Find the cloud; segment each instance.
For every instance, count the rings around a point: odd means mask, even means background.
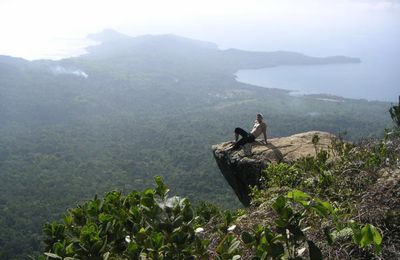
[[[56,75],[67,74],[73,75],[79,77],[88,78],[88,74],[81,70],[77,69],[68,69],[64,67],[58,65],[58,66],[51,67],[50,70],[52,73]]]

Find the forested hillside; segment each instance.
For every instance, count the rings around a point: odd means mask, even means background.
[[[232,176],[227,175],[226,169],[234,170],[243,178],[247,173],[241,172],[246,166],[251,176],[257,175],[258,181],[250,186],[251,205],[245,209],[226,212],[211,204],[202,203],[194,207],[187,198],[168,196],[169,190],[159,177],[155,177],[156,187],[132,192],[125,196],[116,191],[110,192],[103,198],[95,198],[67,211],[62,222],[46,223],[44,230],[46,247],[40,259],[246,259],[267,259],[398,259],[400,255],[399,226],[399,190],[400,166],[399,162],[400,132],[398,128],[389,130],[383,139],[371,139],[354,145],[322,132],[308,132],[289,137],[273,139],[272,144],[285,142],[300,146],[292,155],[284,155],[285,162],[272,161],[263,169],[254,169],[254,161],[260,158],[259,151],[241,159],[239,163],[233,163],[228,167],[222,167],[221,171],[234,188],[248,189],[239,185],[232,185]],[[239,159],[233,155],[225,154],[224,158],[215,156],[217,161],[225,160],[230,157],[234,161]],[[265,153],[263,159],[273,159],[273,153]],[[400,115],[397,105],[397,120]]]
[[[389,126],[388,103],[330,97],[328,102],[324,96],[291,96],[284,90],[262,88],[236,82],[233,73],[238,69],[297,64],[307,65],[360,61],[356,59],[341,57],[315,58],[296,53],[284,52],[259,53],[234,50],[220,50],[213,44],[170,35],[131,38],[112,31],[91,36],[104,43],[89,48],[87,55],[56,61],[45,60],[29,61],[0,55],[0,216],[0,259],[25,259],[27,254],[39,251],[42,227],[45,222],[60,219],[63,211],[97,194],[101,195],[116,188],[124,193],[150,186],[155,175],[160,175],[176,194],[189,197],[195,201],[209,201],[232,208],[238,207],[239,203],[220,175],[210,152],[210,145],[232,138],[232,129],[237,126],[250,127],[256,112],[262,112],[267,120],[269,136],[282,136],[310,130],[320,130],[340,134],[347,133],[346,138],[356,140],[362,137],[382,135],[384,127]]]

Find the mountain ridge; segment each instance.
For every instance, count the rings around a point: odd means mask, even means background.
[[[313,57],[291,51],[274,51],[270,52],[262,51],[250,51],[231,48],[223,50],[219,49],[217,44],[207,41],[193,39],[173,34],[148,35],[141,35],[134,37],[124,34],[112,29],[106,29],[98,33],[88,34],[86,38],[101,42],[99,44],[86,47],[87,53],[80,56],[67,58],[57,61],[42,59],[31,61],[21,58],[4,55],[0,55],[0,63],[17,65],[28,64],[44,64],[48,63],[55,64],[72,62],[90,57],[97,56],[100,58],[111,58],[116,55],[118,56],[125,55],[129,57],[141,55],[154,52],[161,55],[170,54],[179,55],[179,54],[196,56],[196,52],[201,52],[200,56],[194,58],[203,63],[205,57],[207,61],[214,60],[215,66],[232,66],[231,70],[245,69],[260,68],[283,65],[300,65],[342,63],[358,63],[362,61],[358,58],[339,56]],[[209,62],[205,64],[208,66],[213,63]],[[147,56],[146,58],[152,58]]]
[[[231,70],[234,72],[239,69],[262,68],[283,65],[300,65],[342,63],[358,63],[362,61],[358,58],[339,56],[313,57],[291,51],[274,51],[270,52],[262,51],[249,51],[232,48],[224,50],[219,49],[217,44],[211,42],[193,39],[172,34],[154,35],[143,35],[134,37],[130,37],[112,30],[107,30],[95,35],[96,39],[102,38],[106,40],[99,45],[89,46],[87,49],[88,53],[82,56],[89,56],[98,55],[100,58],[104,53],[108,57],[115,55],[129,54],[134,55],[143,55],[143,53],[158,54],[193,55],[195,60],[200,62],[204,62],[204,57],[208,60],[214,60],[217,66],[232,66]],[[196,52],[201,52],[200,57],[196,57]],[[115,51],[117,46],[121,50]],[[210,61],[206,64],[210,66]],[[92,34],[88,37],[94,37]]]

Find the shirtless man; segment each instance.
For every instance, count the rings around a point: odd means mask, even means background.
[[[244,130],[241,128],[235,128],[234,132],[235,134],[235,142],[233,147],[228,150],[236,150],[238,149],[245,144],[248,143],[254,142],[257,137],[261,135],[262,132],[264,139],[266,145],[267,143],[267,136],[266,132],[267,126],[263,120],[263,115],[261,114],[257,114],[256,119],[254,123],[254,125],[250,133],[248,133]],[[238,141],[239,134],[242,138]]]

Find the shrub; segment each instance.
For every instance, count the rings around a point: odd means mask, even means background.
[[[134,191],[125,196],[116,191],[109,192],[103,199],[96,198],[68,211],[64,219],[64,223],[53,223],[44,225],[45,243],[45,254],[48,258],[61,259],[73,258],[82,259],[137,259],[141,258],[160,259],[206,258],[208,241],[200,239],[196,234],[194,227],[195,218],[194,211],[187,199],[178,197],[167,197],[168,191],[160,177],[156,177],[157,188],[140,192]]]

